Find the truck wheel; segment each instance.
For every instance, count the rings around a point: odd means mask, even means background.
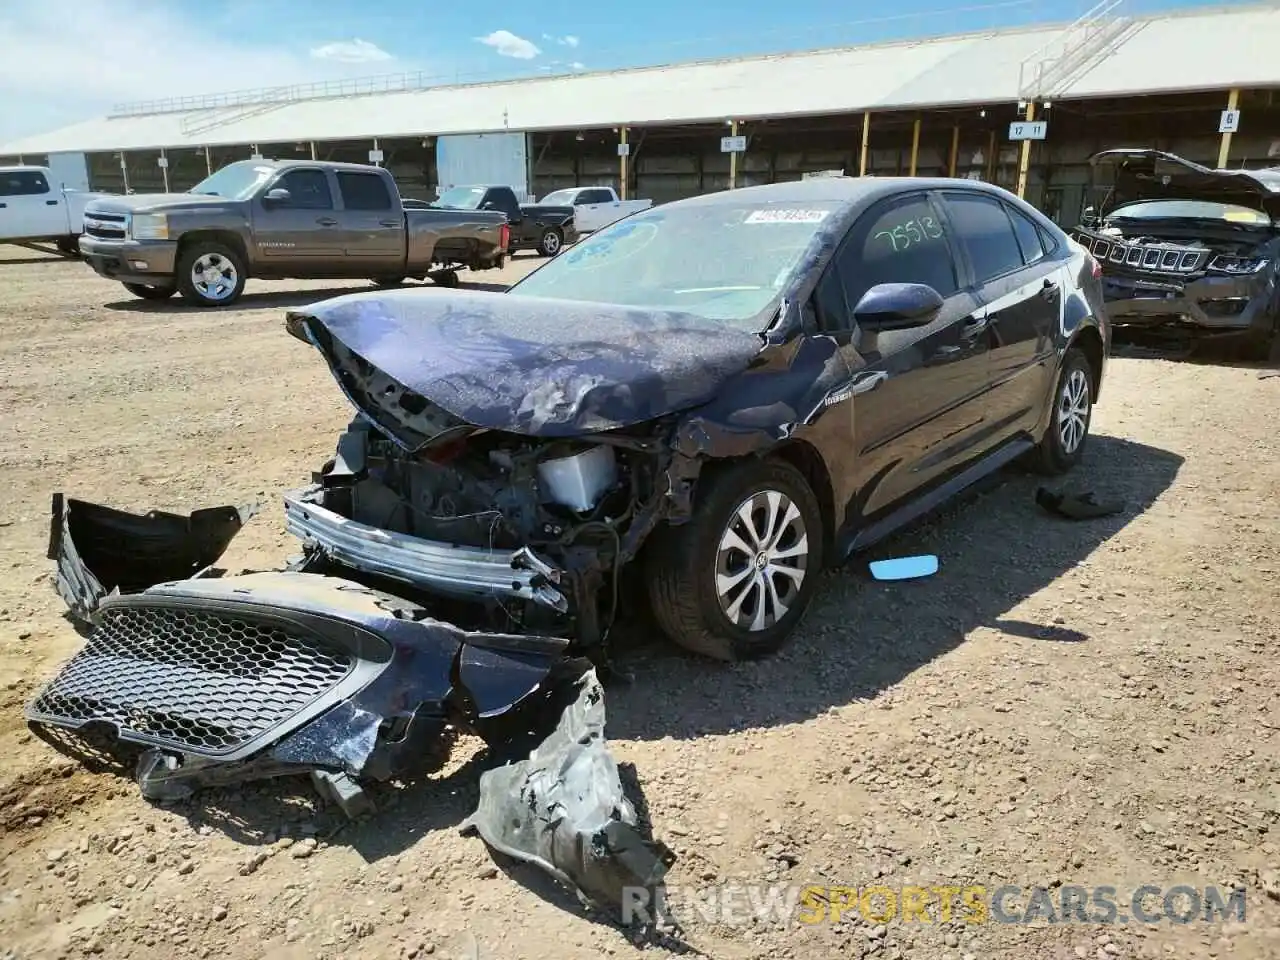
[[[404,283],[406,276],[398,276],[396,277],[378,277],[372,278],[372,282],[377,286],[381,288],[386,288],[398,286]]]
[[[458,288],[460,281],[457,272],[453,270],[442,270],[433,272],[429,276],[435,285],[447,288]]]
[[[537,251],[541,256],[551,257],[560,252],[563,244],[563,232],[558,228],[553,227],[545,230],[539,240]]]
[[[60,238],[56,243],[56,247],[61,254],[68,257],[77,259],[80,257],[79,240],[78,236]]]
[[[652,611],[664,633],[685,648],[715,659],[729,661],[755,658],[776,652],[789,637],[810,603],[822,569],[825,537],[819,503],[802,475],[792,465],[776,460],[747,460],[705,475],[698,490],[696,513],[688,523],[660,528],[646,551],[646,574]]]
[[[201,306],[225,306],[234,303],[243,291],[246,279],[246,272],[240,255],[226,245],[209,241],[197,241],[184,249],[179,257],[177,268],[178,276],[177,288],[185,301]]]
[[[135,296],[149,300],[165,300],[171,298],[177,291],[177,286],[143,284],[139,283],[123,283],[124,288]]]

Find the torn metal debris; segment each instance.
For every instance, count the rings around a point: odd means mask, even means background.
[[[577,697],[564,709],[554,731],[534,747],[526,759],[488,770],[481,775],[479,808],[462,826],[463,833],[478,833],[489,847],[516,859],[537,866],[577,893],[582,902],[620,908],[626,889],[655,891],[676,857],[663,843],[646,837],[639,829],[635,807],[625,794],[618,766],[608,751],[604,736],[605,714],[603,691],[593,669],[579,679]]]

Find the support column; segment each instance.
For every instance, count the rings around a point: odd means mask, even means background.
[[[1022,140],[1016,187],[1016,195],[1021,199],[1025,199],[1032,142],[1030,139]],[[1026,106],[1025,119],[1029,123],[1034,121],[1035,113],[1035,101],[1028,101]]]
[[[729,189],[735,189],[736,185],[737,163],[738,151],[731,151],[730,156]],[[731,136],[737,137],[738,126],[737,121],[733,120],[730,125],[731,127]]]
[[[373,151],[377,152],[380,150],[379,141],[376,137],[373,140]],[[378,160],[374,161],[374,165],[378,167],[382,166],[382,160]]]
[[[954,179],[957,175],[960,129],[959,124],[955,124],[953,127],[948,169],[948,176]]]
[[[909,167],[909,176],[915,177],[917,173],[919,150],[921,127],[921,117],[917,116],[914,121],[913,126],[912,142]]]
[[[166,194],[170,192],[170,184],[167,155],[165,149],[161,147],[160,156],[160,165],[162,172],[164,191]]]
[[[619,152],[620,185],[619,198],[625,201],[628,197],[628,151],[624,149]],[[620,138],[619,142],[621,147],[626,148],[628,143],[627,136],[627,127],[623,126],[619,128]]]
[[[1225,132],[1221,134],[1221,139],[1217,165],[1221,169],[1226,168],[1228,161],[1231,142],[1233,136],[1231,132]],[[1240,89],[1230,89],[1228,97],[1227,110],[1233,111],[1238,109]]]
[[[309,141],[310,159],[316,162],[317,158],[316,146],[314,141]]]
[[[210,150],[208,146],[203,147],[206,165],[207,175],[211,175],[213,171],[212,168]]]
[[[997,161],[997,150],[998,146],[997,141],[996,132],[993,128],[989,133],[987,159],[986,163],[985,178],[986,182],[995,183],[996,179]]]
[[[130,194],[130,186],[127,165],[127,154],[123,151],[120,152],[120,164],[122,175],[124,194]]]
[[[864,111],[863,116],[861,145],[860,149],[859,176],[863,176],[867,175],[869,148],[870,120],[871,116],[870,111]]]

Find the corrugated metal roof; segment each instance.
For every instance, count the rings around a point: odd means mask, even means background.
[[[502,130],[552,130],[636,124],[667,124],[988,103],[1019,100],[1020,65],[1061,37],[1062,24],[832,50],[528,80],[466,85],[334,99],[296,101],[249,110],[243,107],[98,119],[0,147],[2,154],[121,150],[488,132]],[[1114,22],[1109,47],[1066,79],[1054,96],[1062,99],[1114,94],[1135,94],[1280,85],[1280,10],[1275,5],[1223,7]]]

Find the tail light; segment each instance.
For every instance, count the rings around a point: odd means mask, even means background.
[[[508,223],[503,223],[500,228],[500,237],[499,246],[501,251],[505,252],[509,249],[510,233],[510,227]]]

